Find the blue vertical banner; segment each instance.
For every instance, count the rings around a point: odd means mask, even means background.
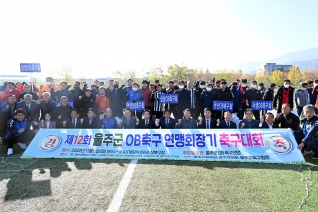
[[[233,107],[234,103],[231,101],[222,101],[214,100],[212,104],[212,110],[219,111],[228,111],[232,112],[233,111]]]
[[[23,72],[41,72],[41,67],[40,63],[20,63],[20,71]]]

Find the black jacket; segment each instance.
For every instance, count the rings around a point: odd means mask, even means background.
[[[299,128],[300,122],[299,117],[291,112],[286,116],[283,114],[280,115],[278,119],[276,118],[275,117],[275,122],[279,125],[280,123],[280,127],[283,128],[290,128],[295,131],[301,129]]]
[[[267,122],[265,121],[261,124],[263,125],[259,128],[262,128],[269,129],[269,126]],[[277,123],[275,122],[273,122],[272,128],[279,128]]]
[[[261,92],[259,90],[255,89],[248,89],[250,90],[246,91],[245,92],[243,95],[246,99],[248,101],[247,103],[249,106],[250,108],[252,104],[251,103],[252,100],[262,100],[262,96],[263,97]]]
[[[200,124],[199,122],[198,127],[198,128],[202,129],[206,129],[206,122],[207,122],[205,117],[202,118],[202,123]],[[210,120],[209,125],[210,123],[210,129],[212,129],[216,128],[216,120],[211,117]]]
[[[41,120],[45,120],[45,115],[46,113],[50,114],[51,118],[51,120],[54,120],[55,122],[55,116],[54,118],[56,107],[57,109],[56,102],[52,100],[51,100],[47,103],[43,100],[42,99],[39,105],[40,107]]]
[[[56,107],[55,113],[55,117],[54,115],[56,122],[56,128],[62,128],[63,126],[63,121],[67,121],[71,116],[70,117],[71,113],[72,107],[68,105],[65,107],[61,106],[63,105],[58,105],[60,106]],[[59,117],[61,114],[61,119],[58,119],[58,115]]]
[[[233,101],[234,99],[234,97],[230,89],[227,87],[224,91],[220,89],[214,89],[213,92],[213,100],[224,101]]]
[[[83,123],[81,124],[81,128],[88,129],[97,129],[98,127],[99,119],[95,117],[94,116],[90,125],[90,123],[88,117],[86,117],[83,119]]]
[[[272,101],[273,103],[274,97],[274,93],[272,89],[268,88],[265,92],[263,98],[263,100],[270,101]]]
[[[145,119],[140,119],[139,122],[138,126],[137,124],[136,127],[138,129],[154,129],[156,128],[155,121],[151,119],[148,120],[149,122],[147,126],[146,127]]]
[[[275,108],[280,108],[282,107],[283,91],[284,87],[283,86],[279,88],[276,93],[274,97],[273,106]],[[291,89],[289,95],[289,103],[292,109],[293,109],[293,96],[294,88],[290,87]]]

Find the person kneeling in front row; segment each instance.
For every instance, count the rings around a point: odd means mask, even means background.
[[[13,153],[13,144],[17,143],[22,149],[26,149],[27,148],[26,143],[32,140],[34,137],[37,130],[31,130],[28,122],[25,118],[25,113],[23,109],[19,109],[15,111],[15,117],[9,120],[8,123],[7,132],[5,137],[7,140],[8,146],[7,155],[12,155]]]
[[[313,159],[318,159],[318,144],[316,134],[318,131],[318,118],[315,114],[315,107],[312,105],[307,105],[303,107],[303,110],[305,118],[301,121],[301,128],[305,138],[303,138],[301,143],[297,146],[299,150],[305,149],[305,151],[302,151],[304,156],[312,151],[308,151],[307,147],[311,149],[314,152]]]

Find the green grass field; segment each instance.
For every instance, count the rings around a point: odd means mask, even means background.
[[[298,211],[302,198],[306,196],[306,190],[304,185],[301,181],[301,175],[297,172],[299,165],[249,163],[186,161],[149,160],[139,160],[130,182],[119,211]],[[0,211],[103,211],[107,210],[131,160],[112,160],[104,159],[100,160],[80,159],[22,159],[14,155],[7,159],[5,146],[0,144],[0,154],[2,161],[0,165]],[[318,211],[318,161],[311,160],[311,155],[307,155],[306,160],[313,164],[309,196],[303,206],[301,211]],[[307,165],[302,168],[301,173],[308,176]],[[15,147],[15,154],[23,153],[19,148]]]

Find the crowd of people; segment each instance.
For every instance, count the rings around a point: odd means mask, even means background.
[[[266,90],[263,83],[252,81],[249,85],[246,79],[237,80],[229,84],[223,79],[219,80],[211,79],[207,81],[181,81],[171,80],[166,88],[157,80],[153,83],[143,79],[141,86],[129,78],[126,86],[119,86],[119,82],[115,80],[109,80],[107,85],[103,82],[96,81],[89,87],[86,82],[75,82],[73,86],[63,82],[56,85],[51,77],[46,77],[46,85],[36,88],[35,84],[5,82],[6,89],[1,95],[0,100],[1,104],[0,135],[8,145],[7,155],[13,154],[13,144],[17,143],[22,149],[26,149],[26,143],[32,139],[40,128],[52,128],[127,129],[193,129],[197,128],[206,129],[213,129],[217,128],[226,129],[288,128],[292,130],[299,147],[304,155],[314,151],[313,159],[318,159],[318,143],[316,139],[316,133],[318,129],[318,117],[315,115],[318,107],[318,80],[310,81],[301,83],[300,88],[295,91],[288,79],[284,80],[283,85],[275,91],[276,86],[273,82]],[[264,100],[272,102],[273,109],[278,110],[276,115],[267,110],[260,111],[251,109],[252,100]],[[213,111],[212,105],[215,100],[233,102],[233,111]],[[178,104],[168,104],[160,103],[160,94],[178,94]],[[145,109],[141,112],[133,111],[125,106],[126,101],[144,101]],[[240,122],[234,122],[232,118],[234,112],[238,118]],[[298,115],[292,113],[295,106]]]

